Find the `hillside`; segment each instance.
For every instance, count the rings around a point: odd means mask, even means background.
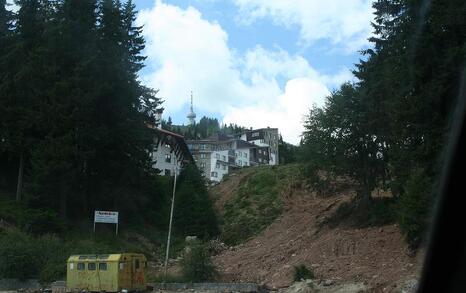
[[[332,280],[335,284],[354,282],[362,282],[370,288],[394,291],[408,281],[416,279],[420,266],[421,255],[412,256],[396,225],[392,224],[382,226],[362,228],[352,228],[342,224],[334,228],[324,225],[323,221],[335,212],[339,205],[350,200],[355,193],[351,187],[344,187],[334,194],[329,194],[324,197],[319,197],[302,183],[298,183],[295,178],[292,184],[280,184],[280,200],[283,205],[283,212],[258,234],[238,245],[233,246],[217,255],[214,260],[220,271],[224,280],[242,282],[248,281],[261,283],[270,288],[278,288],[288,286],[293,282],[294,266],[303,265],[312,269],[318,279]],[[233,173],[226,181],[210,189],[211,196],[216,200],[216,207],[220,215],[225,215],[225,207],[238,196],[238,192],[248,183],[248,178],[257,171],[252,168]],[[280,168],[291,168],[287,166],[280,166],[272,173],[281,174]]]

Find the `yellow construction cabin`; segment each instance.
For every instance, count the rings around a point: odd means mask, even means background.
[[[123,292],[142,291],[146,289],[145,276],[145,270],[147,266],[146,257],[142,254],[126,253],[120,254],[82,255],[76,255],[70,256],[67,262],[67,277],[66,286],[67,292],[87,291],[90,292]]]

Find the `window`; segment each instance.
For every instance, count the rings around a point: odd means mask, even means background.
[[[124,263],[120,262],[119,265],[119,269],[122,270],[124,269]]]
[[[226,161],[226,156],[224,154],[222,157],[223,162],[224,161]]]
[[[166,154],[165,157],[165,162],[170,163],[171,161],[171,155],[170,154]]]
[[[265,141],[266,140],[262,139],[261,138],[260,143],[264,143]]]
[[[172,147],[168,144],[165,144],[166,149],[167,148],[171,148]]]
[[[205,153],[201,153],[200,156],[201,159],[205,159],[206,158],[206,154]]]
[[[218,169],[220,169],[220,164],[218,162],[216,165],[217,170]]]
[[[205,150],[206,146],[205,144],[201,144],[200,146],[200,150]]]
[[[244,157],[247,158],[248,156],[248,154],[246,153],[244,153]]]
[[[74,263],[70,263],[69,267],[71,271],[72,270],[74,269]]]
[[[88,263],[88,270],[96,270],[96,263],[92,262],[93,263]]]
[[[242,161],[240,159],[238,162],[239,167],[240,166],[242,166]]]
[[[165,169],[165,176],[170,176],[171,174],[171,170],[167,169]]]
[[[85,264],[81,262],[77,263],[77,270],[81,271],[84,270],[85,270]]]
[[[218,175],[218,173],[216,172],[211,172],[211,176],[216,178]]]
[[[222,169],[225,170],[226,170],[226,165],[222,165]]]
[[[140,267],[140,263],[139,259],[135,259],[135,269],[139,269]]]
[[[107,263],[99,263],[99,270],[106,271],[107,269]]]
[[[254,137],[258,137],[259,136],[259,132],[254,132],[254,134],[253,132],[251,136]]]
[[[205,168],[206,164],[207,163],[200,163],[200,167],[203,168]]]
[[[216,155],[216,159],[220,159],[220,154],[217,153]]]

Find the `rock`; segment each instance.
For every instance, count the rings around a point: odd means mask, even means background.
[[[416,279],[409,279],[402,284],[400,292],[403,293],[413,293],[417,291],[417,289],[419,281]]]
[[[197,236],[186,236],[185,241],[186,242],[192,242],[197,240]]]
[[[326,286],[330,286],[334,284],[333,280],[324,280],[322,283],[322,285],[328,287]]]

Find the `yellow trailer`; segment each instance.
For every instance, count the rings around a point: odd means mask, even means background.
[[[141,291],[146,289],[145,276],[145,270],[147,263],[145,256],[142,254],[126,253],[120,254],[90,255],[76,255],[70,256],[67,262],[67,280],[66,282],[67,292],[87,291],[90,292],[124,292]]]

